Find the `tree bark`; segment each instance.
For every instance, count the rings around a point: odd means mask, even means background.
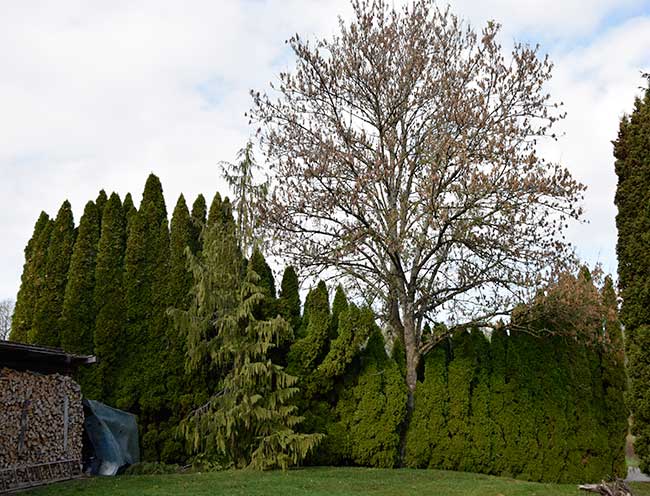
[[[406,361],[405,380],[407,387],[407,406],[405,418],[400,433],[400,466],[404,466],[406,451],[406,438],[415,405],[415,399],[414,397],[417,385],[417,371],[421,357],[419,347],[414,315],[414,308],[412,303],[407,301],[402,303],[402,326]]]

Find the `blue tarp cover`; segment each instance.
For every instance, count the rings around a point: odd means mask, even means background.
[[[84,423],[84,428],[92,446],[95,459],[89,468],[92,475],[116,475],[121,468],[136,463],[140,461],[137,421],[135,415],[108,406],[98,401],[84,399],[83,403],[86,411],[86,417]]]

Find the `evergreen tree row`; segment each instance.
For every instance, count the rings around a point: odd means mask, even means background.
[[[145,459],[177,461],[184,457],[184,448],[173,433],[180,419],[194,404],[207,396],[208,380],[204,377],[189,377],[185,372],[185,340],[175,330],[166,314],[169,307],[187,305],[192,278],[186,267],[185,250],[200,251],[200,234],[206,222],[223,222],[228,215],[229,204],[216,194],[208,221],[205,198],[200,194],[190,212],[183,196],[179,198],[169,226],[160,180],[152,174],[147,180],[139,209],[135,208],[129,193],[123,202],[115,192],[108,197],[102,190],[95,201],[88,202],[76,229],[69,201],[64,202],[54,220],[42,212],[25,250],[25,261],[11,335],[12,340],[62,348],[72,353],[95,354],[98,358],[98,366],[81,369],[77,378],[86,396],[138,414]]]
[[[406,460],[408,466],[437,468],[494,474],[537,481],[573,482],[625,475],[624,441],[627,431],[626,413],[622,407],[625,377],[621,363],[611,363],[609,353],[558,337],[538,338],[525,333],[514,333],[509,336],[503,331],[495,332],[489,342],[480,331],[458,335],[427,357],[423,379],[416,391],[416,406],[408,434]]]
[[[182,463],[192,455],[219,460],[215,438],[200,439],[187,420],[198,407],[211,404],[225,384],[244,379],[223,356],[238,357],[236,352],[220,349],[214,324],[222,315],[217,309],[243,306],[241,330],[249,323],[282,317],[290,332],[278,332],[265,344],[273,371],[281,366],[298,392],[285,395],[296,412],[291,421],[300,434],[325,434],[321,442],[308,456],[305,463],[395,468],[403,459],[408,466],[456,469],[549,481],[585,480],[620,474],[624,465],[623,442],[626,430],[626,414],[621,400],[625,384],[619,322],[608,321],[598,345],[558,337],[536,338],[525,334],[496,332],[489,341],[482,332],[462,333],[438,347],[423,363],[405,446],[400,445],[406,418],[406,389],[399,346],[390,355],[372,311],[349,302],[341,286],[335,289],[330,305],[330,292],[322,281],[310,290],[301,306],[298,277],[293,267],[286,267],[277,293],[272,270],[258,249],[246,260],[241,253],[232,260],[220,260],[214,233],[233,231],[235,223],[230,202],[216,194],[209,208],[201,195],[190,210],[181,195],[169,223],[160,183],[153,174],[147,181],[139,210],[128,195],[123,202],[115,193],[88,203],[76,230],[67,201],[54,220],[42,213],[25,250],[26,261],[13,324],[12,339],[63,347],[70,352],[97,354],[100,363],[78,376],[85,395],[138,414],[144,459]],[[616,297],[610,280],[601,293],[615,315]],[[199,332],[185,332],[169,315],[184,315]],[[184,440],[179,437],[179,425],[196,437]],[[234,290],[245,286],[257,288],[248,295]],[[210,290],[197,293],[197,281]],[[229,267],[215,272],[204,267]],[[251,452],[240,455],[250,462]],[[230,281],[235,273],[243,281]]]

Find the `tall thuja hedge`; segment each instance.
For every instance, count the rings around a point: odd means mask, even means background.
[[[94,332],[96,313],[94,298],[95,274],[97,252],[100,233],[99,215],[96,204],[92,201],[87,203],[80,221],[77,238],[75,242],[71,259],[60,322],[61,336],[61,347],[67,351],[80,354],[94,354]],[[83,394],[91,398],[98,398],[101,393],[98,381],[97,371],[95,367],[84,367],[77,370],[76,379],[82,387]]]
[[[134,204],[131,193],[127,193],[125,196],[122,207],[126,221],[127,232],[128,234],[128,227],[131,221],[135,216],[137,214],[137,210]]]
[[[299,406],[300,414],[306,417],[300,429],[308,433],[324,431],[331,408],[320,398],[316,370],[327,353],[329,342],[329,332],[331,319],[328,292],[325,283],[321,281],[316,287],[310,290],[306,297],[301,329],[297,332],[297,338],[290,347],[287,360],[287,372],[299,378],[298,385],[300,391],[294,400]]]
[[[205,197],[201,194],[199,194],[192,205],[191,216],[192,237],[191,235],[192,244],[190,247],[194,255],[201,251],[201,236],[204,225],[205,226],[207,219],[207,209]]]
[[[330,312],[328,291],[324,282],[321,281],[307,294],[301,328],[298,332],[298,338],[291,347],[288,360],[288,372],[301,377],[303,388],[308,387],[308,378],[325,356],[328,348],[331,316]]]
[[[67,351],[80,354],[92,354],[94,349],[93,331],[95,318],[95,308],[93,295],[95,282],[95,273],[97,249],[100,233],[99,215],[96,204],[90,200],[86,205],[80,221],[78,232],[71,259],[64,299],[62,315],[60,320],[61,336],[61,347]]]
[[[299,290],[299,282],[294,267],[288,266],[284,269],[281,285],[280,292],[277,305],[279,314],[290,324],[296,335],[301,325],[301,304]]]
[[[164,407],[165,413],[157,430],[156,446],[157,458],[165,462],[172,462],[180,460],[185,456],[183,445],[175,434],[175,428],[182,419],[187,414],[192,403],[187,397],[190,392],[190,381],[185,372],[185,357],[186,349],[185,336],[181,334],[178,328],[170,321],[167,326],[162,353],[164,366],[158,381],[165,383]],[[190,215],[184,196],[180,195],[172,215],[170,233],[169,292],[170,307],[186,311],[190,303],[190,291],[193,284],[192,276],[187,267],[187,258],[186,249],[198,246]]]
[[[33,233],[25,248],[25,261],[21,278],[21,285],[16,300],[12,321],[11,340],[21,342],[28,342],[34,314],[34,309],[38,296],[38,289],[42,283],[42,278],[52,222],[46,212],[41,212],[35,225]]]
[[[627,419],[619,413],[624,400],[624,393],[627,386],[627,378],[625,368],[625,358],[622,328],[617,309],[617,297],[611,277],[607,277],[601,292],[603,304],[607,311],[605,323],[605,346],[609,348],[609,353],[604,353],[602,359],[602,376],[604,392],[605,410],[605,422],[608,427],[609,439],[609,446],[616,451],[615,456],[612,462],[611,473],[625,473],[625,445],[619,441],[626,436],[628,429]]]
[[[407,392],[398,365],[386,352],[384,340],[379,329],[372,322],[372,330],[365,349],[359,357],[357,372],[349,375],[340,393],[340,398],[336,406],[336,422],[327,430],[331,446],[336,447],[339,463],[388,468],[397,466],[399,459],[400,436],[399,432],[406,415],[406,400]],[[345,319],[348,311],[342,313],[341,320]]]
[[[35,344],[55,347],[60,345],[60,321],[69,268],[75,237],[74,221],[70,203],[66,200],[62,205],[53,224],[46,256],[44,271],[44,278],[35,303],[33,323],[29,340]]]
[[[457,334],[450,343],[450,352],[441,346],[425,359],[424,381],[418,384],[412,421],[407,434],[406,465],[416,467],[431,467],[506,475],[531,480],[558,482],[585,481],[624,474],[625,409],[620,402],[624,386],[623,365],[607,345],[591,344],[560,336],[539,337],[525,332],[506,333],[504,329],[493,331],[490,342],[479,331]]]
[[[169,306],[169,233],[166,208],[159,178],[152,174],[147,180],[139,210],[130,218],[127,241],[125,263],[125,280],[127,315],[126,338],[133,346],[129,358],[130,362],[123,372],[134,376],[123,377],[121,386],[125,389],[120,401],[138,414],[142,433],[142,448],[145,459],[157,459],[159,455],[159,425],[168,415],[165,404],[166,384],[159,379],[164,378],[164,350],[167,325],[166,311]]]
[[[104,210],[108,201],[108,196],[103,188],[99,193],[97,197],[94,202],[97,212],[99,229],[101,229],[102,218]]]
[[[161,316],[166,310],[168,298],[168,289],[165,285],[168,269],[169,244],[167,230],[167,215],[160,180],[152,174],[148,177],[140,206],[137,212],[126,213],[128,228],[125,256],[124,289],[126,310],[126,320],[124,346],[124,357],[116,379],[118,390],[116,394],[116,405],[120,408],[139,414],[143,451],[146,457],[150,457],[149,447],[153,444],[149,439],[156,436],[157,416],[166,385],[158,379],[164,366],[160,356],[162,343],[157,339],[166,329],[160,327],[163,323]]]
[[[275,317],[278,313],[276,298],[276,292],[274,276],[272,271],[259,248],[255,247],[248,262],[254,272],[258,275],[259,279],[257,284],[263,292],[264,298],[259,304],[256,310],[257,317],[261,319],[266,319]]]
[[[94,338],[95,352],[98,358],[97,371],[97,379],[101,400],[112,405],[116,404],[116,396],[118,371],[125,365],[124,359],[126,342],[124,332],[126,323],[125,312],[124,281],[124,262],[127,221],[121,200],[116,193],[112,193],[107,202],[102,217],[101,233],[99,240],[95,276],[94,300],[96,312]]]
[[[406,439],[405,465],[414,468],[425,468],[429,467],[442,468],[447,466],[446,462],[450,439],[448,433],[447,423],[449,416],[449,399],[447,369],[448,355],[447,346],[440,345],[431,352],[425,359],[424,378],[418,384],[415,395],[415,405]]]
[[[650,473],[650,182],[650,82],[642,97],[636,98],[633,113],[622,118],[617,139],[614,143],[615,169],[618,179],[615,203],[619,210],[616,219],[618,234],[617,250],[619,285],[623,301],[621,309],[621,320],[625,326],[630,388],[627,398],[633,417],[632,432],[636,436],[635,450],[640,459],[640,469]]]

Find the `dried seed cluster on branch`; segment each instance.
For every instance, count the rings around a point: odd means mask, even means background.
[[[349,24],[341,21],[338,35],[311,44],[296,36],[288,41],[297,59],[294,71],[283,73],[272,95],[254,93],[250,119],[260,125],[260,142],[275,171],[269,201],[260,206],[262,223],[278,239],[277,249],[317,274],[327,268],[347,278],[384,316],[405,346],[407,363],[406,382],[414,391],[418,363],[440,336],[426,336],[425,322],[446,319],[455,326],[482,323],[509,312],[517,302],[528,300],[529,290],[550,273],[549,264],[571,259],[572,250],[561,234],[570,219],[578,219],[583,188],[562,165],[546,161],[537,154],[537,140],[556,137],[551,127],[565,115],[543,87],[551,76],[552,63],[534,47],[517,44],[507,59],[497,40],[499,25],[490,22],[479,34],[448,10],[439,10],[432,0],[414,0],[401,10],[391,9],[386,1],[353,0],[354,18]]]
[[[4,368],[0,370],[0,445],[0,470],[66,460],[82,460],[82,437],[84,416],[79,386],[69,377],[57,374],[43,375]]]

